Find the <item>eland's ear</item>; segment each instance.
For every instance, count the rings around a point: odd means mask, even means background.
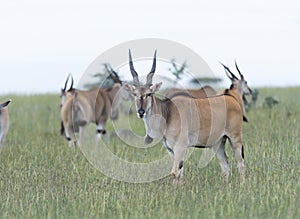
[[[125,84],[124,87],[125,90],[129,92],[133,92],[135,90],[135,86],[133,86],[129,84]]]
[[[156,92],[161,88],[162,82],[161,82],[159,83],[158,83],[154,85],[153,85],[151,89],[153,93]]]

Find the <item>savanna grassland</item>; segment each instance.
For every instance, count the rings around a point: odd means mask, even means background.
[[[259,90],[258,103],[247,114],[249,122],[244,124],[244,141],[245,149],[246,181],[244,185],[240,185],[235,161],[230,145],[226,146],[231,164],[231,174],[228,185],[224,185],[221,180],[221,171],[216,158],[204,168],[199,167],[199,159],[202,153],[201,149],[195,150],[185,164],[184,183],[181,188],[174,187],[170,176],[153,182],[136,184],[118,181],[106,176],[92,166],[78,148],[71,150],[59,132],[60,119],[59,114],[59,95],[13,96],[1,97],[1,101],[11,98],[13,102],[9,105],[11,125],[7,138],[0,156],[0,218],[300,218],[300,88],[269,88]],[[111,137],[109,146],[114,153],[122,158],[139,162],[147,162],[157,156],[164,156],[168,153],[161,144],[151,149],[130,149],[120,139]],[[263,107],[264,98],[270,95],[280,102],[271,109]],[[134,124],[135,128],[143,134],[143,122],[137,119]],[[108,126],[108,132],[113,132],[113,127],[110,122]]]

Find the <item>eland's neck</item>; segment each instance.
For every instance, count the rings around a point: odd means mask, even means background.
[[[120,84],[116,84],[114,85],[113,86],[113,87],[107,90],[108,95],[111,103],[113,102],[116,96],[116,95],[120,95],[118,92],[120,88]]]
[[[166,123],[168,115],[168,108],[167,103],[168,105],[169,100],[161,100],[153,95],[152,100],[152,106],[148,109],[144,118],[144,121],[146,129],[146,134],[152,138],[157,138],[155,139],[162,138],[166,128]]]
[[[244,103],[242,98],[243,96],[243,92],[240,88],[239,90],[236,86],[231,86],[230,90],[229,88],[228,90],[228,94],[234,97],[239,104],[242,110],[243,110],[243,114],[244,116],[246,115],[245,110],[245,108]]]

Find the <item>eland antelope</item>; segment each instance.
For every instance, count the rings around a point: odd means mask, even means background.
[[[79,144],[81,143],[84,131],[87,124],[91,123],[95,123],[97,126],[97,135],[99,136],[106,133],[105,127],[109,116],[113,120],[118,117],[118,107],[112,108],[114,99],[114,94],[115,96],[121,86],[119,84],[115,84],[110,90],[108,90],[97,88],[87,91],[78,90],[74,91],[73,96],[68,99],[62,107],[61,112],[61,117],[65,131],[65,135],[71,147],[76,142],[74,133],[79,131]]]
[[[224,182],[228,182],[230,168],[228,159],[225,150],[225,144],[227,137],[234,151],[237,163],[241,182],[244,182],[244,173],[245,169],[244,162],[244,153],[242,139],[243,117],[243,103],[240,95],[234,86],[223,95],[207,98],[193,98],[185,96],[176,96],[170,99],[160,99],[155,96],[155,92],[159,90],[162,84],[161,82],[153,85],[152,80],[156,67],[156,52],[155,52],[151,71],[148,73],[145,85],[140,84],[138,74],[134,68],[130,50],[129,51],[129,63],[130,69],[133,79],[133,85],[128,84],[124,86],[135,98],[135,105],[138,117],[144,120],[146,131],[145,143],[149,143],[153,138],[162,139],[164,144],[173,163],[171,173],[174,178],[174,183],[181,184],[183,176],[183,167],[185,155],[188,148],[193,147],[204,148],[208,147],[213,149],[219,161],[222,171],[222,177]]]
[[[64,131],[65,136],[71,146],[77,142],[75,138],[75,132],[79,132],[79,136],[78,143],[82,143],[83,134],[87,124],[91,123],[95,123],[97,127],[97,135],[100,139],[101,135],[106,133],[106,124],[109,117],[113,120],[115,120],[118,118],[119,108],[122,99],[128,100],[130,97],[129,93],[122,87],[122,82],[114,71],[113,79],[116,83],[112,87],[108,88],[94,88],[90,90],[86,91],[76,89],[72,88],[68,95],[70,96],[66,99],[61,108],[61,114],[62,128]]]
[[[0,104],[0,152],[1,152],[7,133],[9,129],[9,115],[7,107],[7,105],[12,101],[10,100],[7,101]]]
[[[74,84],[74,80],[72,74],[70,73],[67,78],[66,80],[63,88],[61,88],[60,101],[60,108],[62,108],[62,107],[67,100],[74,95],[75,91],[80,92],[82,91],[77,89],[76,90],[73,86]],[[118,75],[112,68],[109,64],[104,64],[106,70],[108,74],[108,78],[112,79],[114,83],[118,83],[122,84],[122,82],[119,77]],[[60,131],[61,135],[64,135],[65,133],[65,129],[63,125],[63,121],[61,121],[61,126]],[[71,78],[71,84],[69,88],[67,88],[69,81]]]
[[[73,75],[69,74],[65,82],[64,88],[61,89],[60,100],[61,101],[60,104],[60,108],[62,108],[64,104],[67,100],[68,99],[74,95],[75,89],[76,88],[73,88],[74,81],[72,76]],[[63,124],[63,122],[61,119],[61,126],[60,131],[61,135],[64,135],[65,131]],[[69,89],[67,89],[67,85],[69,81],[70,77],[71,79],[71,85]]]

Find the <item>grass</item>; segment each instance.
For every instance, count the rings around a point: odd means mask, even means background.
[[[54,95],[22,96],[1,97],[1,101],[10,98],[14,100],[9,106],[11,121],[11,128],[8,134],[6,142],[0,156],[0,218],[201,218],[298,218],[300,214],[300,151],[299,147],[300,119],[300,88],[289,88],[273,89],[260,89],[259,100],[256,107],[250,110],[247,115],[249,123],[244,125],[244,136],[246,171],[246,182],[244,186],[239,185],[237,169],[231,149],[226,145],[231,164],[231,174],[228,185],[222,185],[219,165],[216,158],[204,168],[200,168],[199,159],[202,153],[201,149],[194,151],[185,164],[185,181],[181,188],[173,187],[170,176],[148,183],[129,183],[118,181],[106,176],[95,168],[83,155],[79,149],[71,150],[59,133],[59,97]],[[160,144],[153,148],[141,149],[127,146],[118,139],[113,137],[107,146],[114,154],[129,161],[139,162],[143,161],[147,162],[157,157],[163,157],[168,153]],[[262,102],[266,96],[272,96],[281,102],[271,109],[262,108]],[[142,134],[144,129],[141,121],[134,120],[134,114],[131,121],[131,126]],[[113,131],[111,122],[108,126],[109,133]]]

